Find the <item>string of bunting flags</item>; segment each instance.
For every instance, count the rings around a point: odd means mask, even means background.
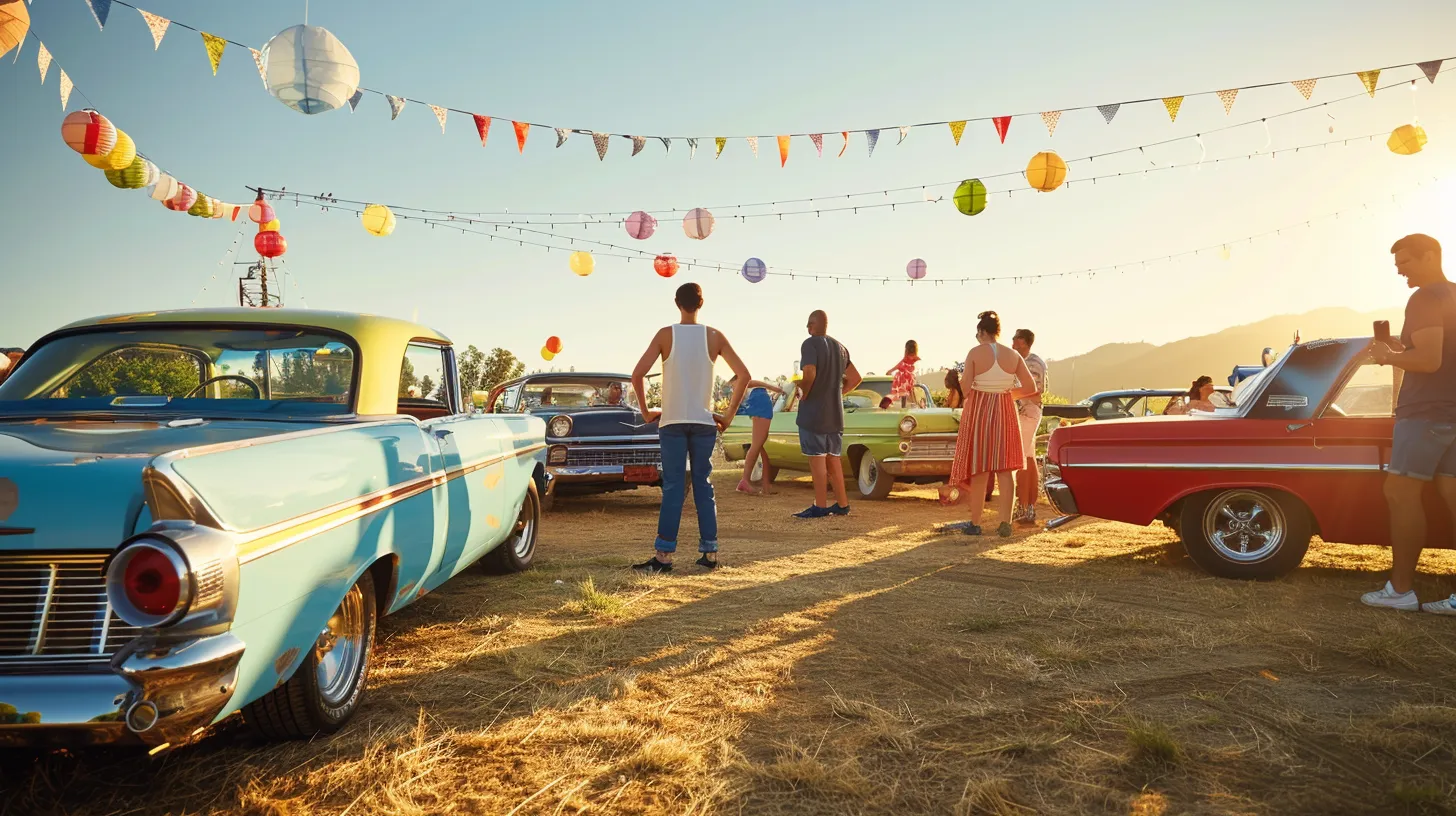
[[[1213,96],[1228,116],[1241,92],[1290,84],[1306,101],[1311,101],[1319,81],[1355,77],[1368,96],[1375,97],[1382,72],[1415,66],[1433,84],[1448,57],[1298,79],[1267,82],[1169,96],[1130,99],[1116,103],[1074,106],[1059,109],[870,128],[843,128],[812,132],[727,136],[640,135],[542,124],[426,102],[444,134],[450,113],[469,117],[484,147],[494,120],[510,121],[518,152],[523,153],[532,128],[552,131],[558,149],[574,134],[589,136],[598,157],[604,160],[613,139],[629,140],[633,157],[641,153],[649,142],[658,141],[669,154],[674,141],[686,143],[689,159],[695,157],[699,145],[711,145],[715,159],[721,156],[730,141],[744,141],[756,158],[761,140],[775,143],[782,167],[787,163],[794,139],[807,138],[822,159],[826,137],[839,137],[841,143],[836,155],[842,158],[848,150],[851,135],[864,137],[867,158],[872,156],[883,134],[896,134],[896,145],[903,144],[914,130],[945,127],[958,146],[969,124],[990,122],[1003,145],[1013,120],[1036,117],[1052,137],[1065,114],[1096,110],[1108,126],[1125,106],[1160,103],[1173,124],[1188,100]],[[157,50],[172,25],[198,33],[214,76],[229,45],[248,49],[266,89],[286,105],[309,115],[348,106],[353,112],[366,93],[381,96],[387,101],[393,121],[413,99],[361,86],[359,66],[345,46],[328,29],[304,24],[283,30],[260,49],[142,9],[122,0],[84,0],[103,32],[115,4],[138,11]],[[309,54],[309,72],[298,69],[299,53]],[[0,55],[6,53],[4,29],[0,26]],[[285,58],[270,60],[271,53]]]

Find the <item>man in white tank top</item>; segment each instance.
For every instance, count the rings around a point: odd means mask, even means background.
[[[680,322],[659,330],[633,371],[633,386],[646,423],[658,422],[662,464],[662,496],[654,557],[632,568],[647,572],[671,572],[684,501],[689,461],[700,536],[700,559],[695,563],[711,570],[717,567],[718,534],[714,494],[711,479],[711,460],[718,432],[725,429],[739,407],[752,375],[721,332],[696,322],[703,303],[701,288],[693,282],[679,287],[674,298],[680,312]],[[716,415],[712,409],[713,368],[719,356],[724,358],[737,378],[726,415]],[[647,407],[645,377],[660,359],[663,366],[660,408]]]

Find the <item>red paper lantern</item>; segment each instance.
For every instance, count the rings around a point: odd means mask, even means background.
[[[116,131],[110,120],[93,110],[84,110],[71,113],[65,117],[61,129],[62,137],[66,144],[81,155],[107,155],[116,144]]]
[[[551,336],[546,340],[545,347],[548,350],[553,354],[560,354],[563,348],[563,344],[560,338],[556,336]]]
[[[173,211],[186,212],[196,203],[198,195],[196,191],[184,184],[180,184],[178,191],[172,198],[164,202],[164,206]]]
[[[283,255],[287,250],[287,242],[280,232],[275,231],[259,232],[255,237],[254,243],[255,249],[262,258],[275,258]]]
[[[653,266],[658,275],[665,278],[673,277],[678,271],[679,265],[677,259],[672,254],[662,254],[655,258]]]

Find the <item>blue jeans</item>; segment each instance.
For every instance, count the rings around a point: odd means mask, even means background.
[[[718,551],[718,531],[714,493],[710,478],[712,470],[711,460],[717,437],[717,426],[696,424],[675,424],[660,428],[659,434],[662,462],[662,499],[655,550],[667,553],[675,552],[684,501],[688,464],[690,459],[693,484],[693,490],[700,535],[699,551],[705,553]]]

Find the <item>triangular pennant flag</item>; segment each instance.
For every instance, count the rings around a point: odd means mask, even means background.
[[[665,149],[665,153],[670,154],[671,146],[671,139],[668,137],[658,137],[659,141],[663,143]]]
[[[1063,111],[1050,111],[1041,113],[1044,124],[1048,130],[1049,136],[1053,136],[1061,115]]]
[[[690,160],[695,157],[695,155],[698,145],[698,138],[688,138],[687,140],[690,151]]]
[[[564,128],[558,127],[554,129],[557,137],[556,147],[559,148],[564,144],[568,137],[570,131]]]
[[[899,136],[897,141],[897,145],[902,144],[908,135],[910,129],[909,126],[899,126]]]
[[[631,156],[636,156],[645,147],[646,137],[640,136],[630,136],[633,146]]]
[[[108,18],[112,3],[112,0],[87,0],[88,5],[100,27],[103,31]]]
[[[448,112],[446,108],[431,104],[429,106],[435,115],[441,126],[442,134],[445,134],[446,123]]]
[[[250,52],[258,69],[261,78],[266,88],[267,82],[266,69],[263,60],[262,54],[259,50],[250,48]]]
[[[609,145],[610,134],[597,132],[592,132],[593,141],[600,160],[603,160],[607,152]]]
[[[785,166],[789,152],[790,146],[790,136],[786,135],[779,135],[777,139],[778,146],[781,159],[781,168]]]
[[[217,72],[227,41],[220,37],[204,32],[200,32],[202,38],[207,52],[214,76],[216,76]]]
[[[363,94],[363,90],[356,90],[354,94],[347,100],[352,114],[357,108],[357,106],[362,99]]]
[[[67,109],[68,105],[69,97],[74,86],[70,78],[63,69],[60,69],[60,83],[59,88],[63,111]]]
[[[758,152],[758,136],[748,136],[746,139],[755,158],[757,158]]]
[[[518,152],[523,154],[525,145],[530,127],[529,123],[512,121],[512,123],[518,145]]]
[[[993,117],[993,123],[1000,139],[1001,143],[1004,144],[1011,120],[1011,116]]]
[[[143,18],[154,40],[154,51],[159,49],[160,44],[170,25],[170,20],[160,16],[141,9],[137,9]]]
[[[1444,60],[1435,60],[1431,61],[1417,63],[1417,65],[1422,71],[1430,84],[1434,83]]]
[[[823,134],[810,134],[809,137],[812,143],[815,147],[819,158],[822,158],[823,150]]]
[[[848,147],[848,138],[849,134],[847,130],[841,133],[843,139],[843,143],[840,151],[837,157],[843,157]]]
[[[726,137],[715,137],[715,159],[720,157],[726,144]]]
[[[49,68],[52,62],[52,57],[50,53],[41,41],[39,48],[37,62],[42,86],[45,83]]]
[[[1217,91],[1217,96],[1223,105],[1226,115],[1230,114],[1232,108],[1239,91],[1239,88]]]
[[[1357,75],[1361,81],[1370,97],[1374,98],[1377,88],[1377,84],[1380,73],[1380,69],[1358,72]]]
[[[958,145],[964,133],[967,124],[967,120],[957,120],[949,123],[950,130],[955,144]]]
[[[1184,96],[1177,96],[1162,99],[1168,114],[1170,117],[1170,122],[1175,122],[1183,100]]]
[[[491,117],[476,114],[472,114],[482,147],[486,146],[489,131],[491,124]]]
[[[386,98],[390,104],[391,112],[391,121],[395,120],[404,107],[408,100],[403,97],[398,97],[386,94]]]
[[[1317,79],[1306,79],[1291,82],[1291,83],[1301,94],[1306,101],[1310,99],[1317,83]]]
[[[868,150],[868,156],[872,157],[872,155],[878,140],[880,130],[876,129],[866,131],[866,135]]]
[[[1100,105],[1096,108],[1103,116],[1106,123],[1110,124],[1120,108],[1121,102],[1114,104]]]

